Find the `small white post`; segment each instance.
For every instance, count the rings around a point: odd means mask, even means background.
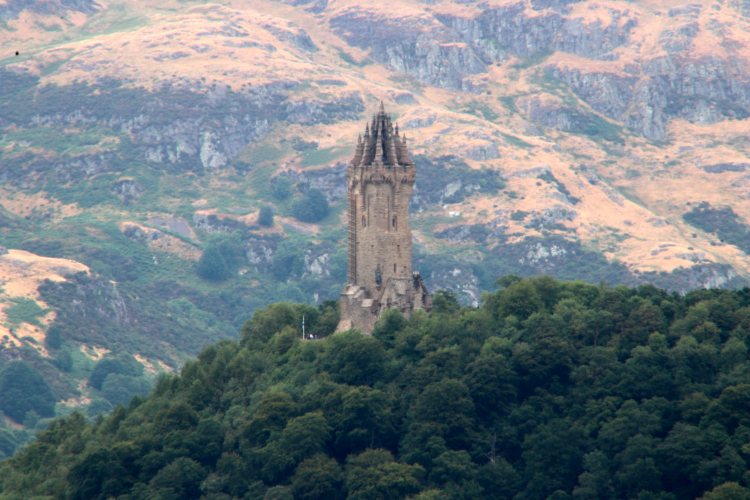
[[[302,320],[302,338],[303,340],[306,338],[305,335],[305,317],[303,313]]]

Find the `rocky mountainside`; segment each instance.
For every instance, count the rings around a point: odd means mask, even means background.
[[[261,0],[250,2],[160,2],[159,8],[138,0],[30,2],[10,0],[0,4],[0,220],[0,243],[9,253],[0,257],[0,363],[20,358],[34,366],[53,390],[59,413],[86,403],[96,412],[121,398],[87,382],[95,368],[121,352],[135,357],[148,375],[175,366],[206,343],[231,336],[256,307],[281,299],[321,304],[336,297],[345,279],[344,170],[364,121],[382,99],[408,137],[419,171],[412,213],[418,266],[430,287],[451,289],[466,303],[476,303],[500,274],[547,274],[596,282],[659,285],[679,292],[696,287],[742,287],[750,277],[750,16],[749,2],[510,0],[462,1]]]

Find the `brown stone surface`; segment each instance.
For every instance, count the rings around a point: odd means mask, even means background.
[[[407,317],[416,309],[429,309],[431,300],[419,274],[412,271],[412,238],[409,226],[408,209],[416,175],[415,165],[409,156],[405,138],[400,135],[381,105],[380,111],[366,127],[364,137],[358,139],[355,154],[348,167],[349,252],[348,281],[341,298],[341,321],[337,330],[355,328],[368,335],[385,309],[398,309]]]

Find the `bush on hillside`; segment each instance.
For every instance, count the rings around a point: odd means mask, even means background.
[[[33,411],[40,417],[50,417],[54,415],[55,398],[50,387],[35,368],[23,361],[14,361],[5,366],[0,373],[0,410],[16,422],[23,422],[27,412]]]
[[[269,227],[273,226],[274,218],[274,213],[272,208],[264,204],[259,211],[258,220],[258,224],[264,227]]]
[[[97,389],[102,389],[105,379],[111,374],[115,374],[133,377],[137,377],[143,374],[143,366],[130,355],[123,355],[119,356],[107,356],[101,359],[95,366],[89,378],[89,385]]]
[[[328,215],[330,210],[328,202],[324,194],[320,191],[316,189],[309,189],[303,193],[301,198],[292,204],[292,213],[294,217],[301,221],[311,223],[315,223],[320,221]]]
[[[221,239],[210,242],[202,254],[196,266],[196,271],[199,276],[204,279],[217,282],[224,281],[235,275],[244,258],[241,244],[233,239]]]

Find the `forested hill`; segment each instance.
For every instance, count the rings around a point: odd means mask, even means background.
[[[307,306],[277,304],[260,311],[244,326],[240,343],[226,341],[207,348],[178,375],[161,378],[152,394],[88,425],[80,414],[56,421],[29,446],[0,465],[1,498],[49,497],[79,499],[108,498],[272,498],[329,499],[440,498],[607,499],[750,498],[750,397],[750,291],[696,291],[680,297],[651,287],[613,288],[539,278],[524,280],[506,278],[478,309],[461,309],[449,294],[437,294],[433,313],[405,320],[394,312],[382,319],[371,338],[350,331],[315,341],[301,341],[298,328],[301,313],[315,315]],[[307,316],[314,331],[325,333],[336,318]]]

